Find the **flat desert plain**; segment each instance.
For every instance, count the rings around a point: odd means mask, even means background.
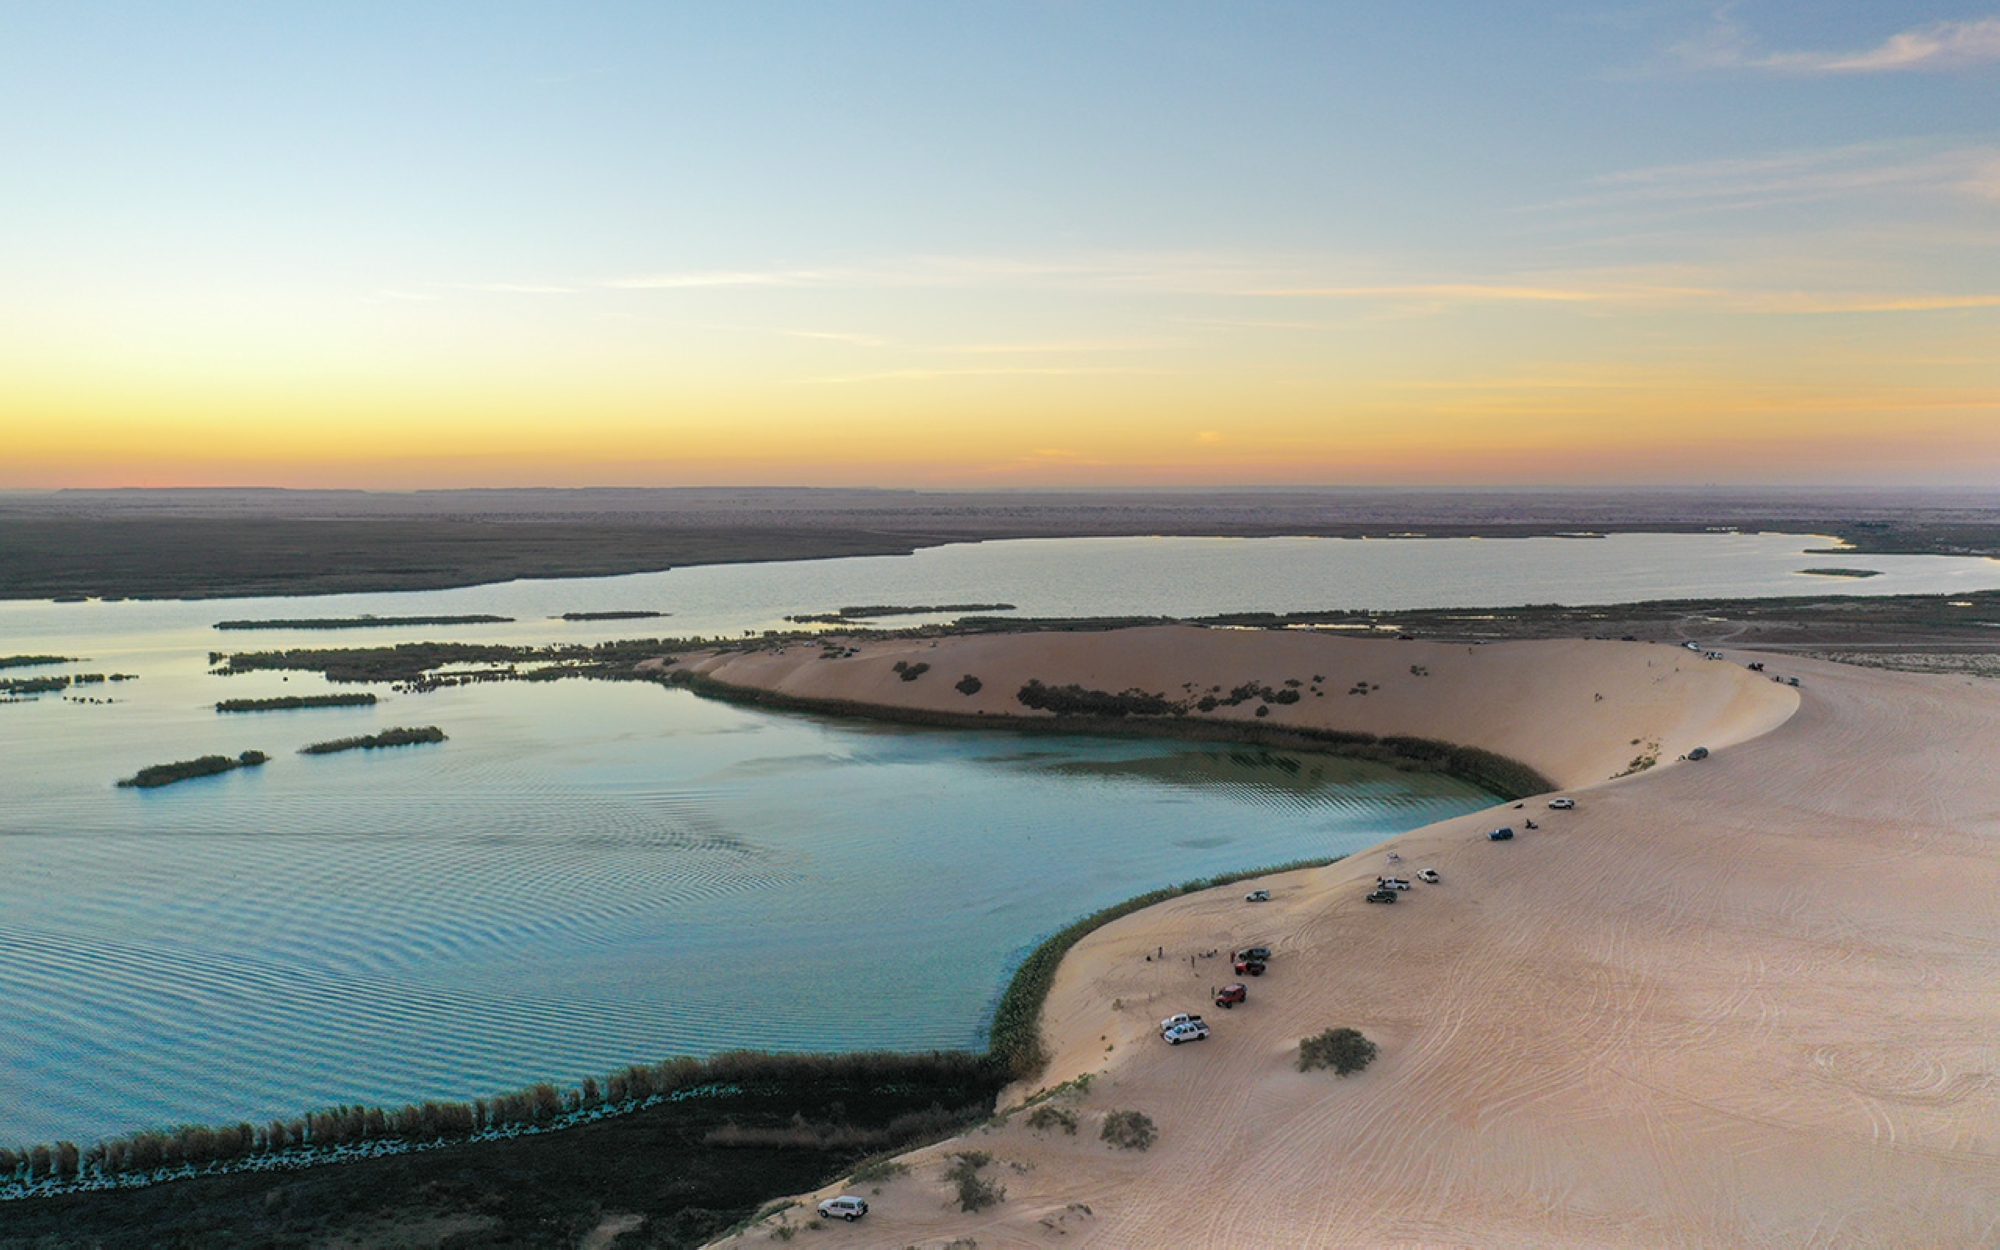
[[[852,657],[822,660],[817,646],[683,661],[721,681],[815,698],[1015,716],[1024,680],[1169,693],[1316,677],[1322,693],[1270,711],[1270,722],[1423,735],[1488,748],[1535,766],[1577,799],[1576,811],[1549,811],[1544,797],[1415,830],[1337,864],[1186,896],[1118,920],[1082,941],[1063,963],[1045,1012],[1049,1071],[1002,1097],[1003,1112],[1039,1095],[1076,1115],[1078,1132],[1029,1129],[1025,1112],[903,1158],[909,1173],[880,1184],[836,1184],[801,1201],[858,1191],[873,1207],[864,1221],[797,1232],[800,1244],[828,1246],[1311,1246],[1401,1244],[1556,1245],[1982,1245],[2000,1240],[2000,687],[1980,679],[1896,673],[1730,651],[1720,662],[1669,645],[1576,641],[1466,646],[1169,627],[1093,634],[1030,634],[858,642]],[[1357,1027],[1381,1047],[1373,1066],[1348,1077],[1296,1070],[1298,1040],[1332,1026]],[[990,1153],[982,1175],[1007,1191],[995,1207],[963,1213],[942,1171],[956,1151]],[[1212,1007],[1230,949],[1256,942],[1276,953],[1241,1007]],[[1105,1113],[1140,1110],[1159,1126],[1149,1151],[1116,1150],[1098,1138]],[[1389,907],[1363,902],[1378,873],[1440,873]],[[1157,1022],[1178,1010],[1205,1014],[1212,1038],[1169,1048]],[[1801,686],[1781,685],[1743,667],[1759,658]],[[893,673],[896,659],[932,665],[917,682]],[[776,1218],[742,1233],[744,1243],[776,1235]],[[983,682],[970,698],[951,685],[968,672]],[[1504,844],[1483,835],[1502,823],[1520,832]],[[1243,892],[1262,885],[1274,901],[1250,905]],[[1617,779],[1643,753],[1658,764]],[[1252,716],[1251,702],[1211,716]]]

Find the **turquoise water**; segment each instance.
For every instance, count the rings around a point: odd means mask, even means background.
[[[541,1079],[572,1080],[635,1061],[742,1046],[778,1049],[978,1047],[994,998],[1029,945],[1074,917],[1156,885],[1257,864],[1357,850],[1393,832],[1480,807],[1486,799],[1464,784],[1332,759],[1156,741],[927,732],[746,711],[645,684],[574,683],[463,688],[389,699],[374,709],[195,717],[178,744],[164,708],[51,702],[8,706],[10,796],[0,827],[0,1141],[78,1137],[161,1124],[271,1118],[326,1104],[472,1096]],[[253,746],[274,755],[266,767],[140,793],[110,787],[140,762]],[[292,754],[304,742],[404,723],[438,723],[452,736],[446,744],[311,758]],[[252,693],[238,680],[205,679],[206,695]]]

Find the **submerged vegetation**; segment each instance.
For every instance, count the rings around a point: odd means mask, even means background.
[[[310,696],[285,696],[269,698],[224,700],[217,703],[214,709],[219,713],[239,713],[278,710],[337,707],[371,706],[377,703],[379,697],[372,693],[342,693]]]
[[[12,655],[10,656],[0,656],[0,669],[54,665],[77,662],[73,657],[46,655]]]
[[[0,696],[20,697],[59,692],[77,686],[134,680],[136,675],[120,673],[86,673],[7,679],[0,679]]]
[[[1800,574],[1827,577],[1859,579],[1881,576],[1881,571],[1871,569],[1848,567],[1817,567],[1798,570]]]
[[[227,620],[215,623],[214,629],[228,631],[251,630],[330,630],[383,627],[442,626],[473,624],[512,623],[515,618],[488,614],[384,617],[369,615],[342,618],[250,619]]]
[[[320,755],[353,750],[362,750],[447,741],[446,735],[437,726],[391,728],[371,735],[351,737],[315,743],[300,749],[299,754]]]
[[[264,752],[251,750],[234,757],[219,755],[208,755],[189,760],[151,766],[141,769],[133,776],[117,782],[120,788],[155,788],[195,778],[220,774],[240,768],[261,766],[270,758]]]

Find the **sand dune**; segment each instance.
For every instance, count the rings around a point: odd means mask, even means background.
[[[1038,1086],[1094,1073],[1088,1092],[1057,1099],[1080,1115],[1078,1135],[1028,1130],[1023,1117],[911,1156],[912,1174],[883,1187],[866,1222],[802,1234],[818,1245],[1220,1245],[1993,1244],[2000,1230],[2000,691],[1989,683],[1772,659],[1800,690],[1666,646],[1577,642],[1499,644],[1475,649],[1224,631],[1152,630],[868,644],[851,660],[817,660],[817,649],[703,662],[719,679],[821,696],[950,707],[962,671],[983,676],[978,706],[999,715],[1025,678],[1153,689],[1325,675],[1324,694],[1272,712],[1307,723],[1447,738],[1513,754],[1575,789],[1578,811],[1500,810],[1414,830],[1355,860],[1268,880],[1274,902],[1250,906],[1237,888],[1186,897],[1114,922],[1065,960],[1046,1013],[1056,1061]],[[1297,1039],[1331,1025],[1358,1026],[1382,1047],[1373,1067],[1349,1079],[1293,1070]],[[988,1150],[1008,1200],[980,1214],[961,1214],[940,1177],[944,1154]],[[1202,953],[1256,941],[1277,951],[1246,1005],[1226,1013],[1206,1003],[1228,969]],[[1390,908],[1361,901],[1389,850],[1444,877]],[[1144,1154],[1111,1150],[1096,1131],[1110,1109],[1141,1109],[1160,1125],[1160,1141]],[[1175,1010],[1203,1011],[1216,1026],[1210,1041],[1171,1049],[1157,1039],[1157,1020]],[[1636,739],[1658,745],[1660,766],[1616,782]],[[1542,828],[1505,845],[1486,842],[1483,830],[1531,815]],[[921,649],[934,671],[909,684],[884,671]],[[1673,761],[1696,743],[1716,751],[1700,764]],[[1342,693],[1364,678],[1381,691]]]

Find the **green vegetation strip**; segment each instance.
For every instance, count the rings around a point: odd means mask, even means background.
[[[14,655],[10,656],[0,656],[0,669],[21,667],[44,666],[76,662],[73,657],[45,655]]]
[[[299,754],[320,755],[353,750],[362,750],[447,741],[446,736],[437,726],[391,728],[372,735],[352,737],[326,741],[309,745],[300,749]]]
[[[1829,577],[1856,579],[1874,577],[1882,575],[1879,570],[1846,567],[1816,567],[1799,570],[1800,574]]]
[[[337,682],[419,682],[438,669],[453,665],[530,663],[549,667],[511,675],[520,680],[543,680],[577,675],[608,679],[648,679],[648,675],[634,670],[640,661],[662,657],[693,644],[694,640],[656,639],[626,639],[593,644],[562,644],[546,646],[440,642],[407,643],[384,647],[294,649],[262,652],[210,653],[210,662],[222,676],[255,671],[311,671]]]
[[[240,768],[260,766],[269,759],[265,753],[252,750],[233,758],[221,755],[208,755],[189,760],[151,766],[142,769],[132,777],[117,782],[120,788],[155,788],[199,777],[216,775]]]
[[[215,629],[224,631],[293,629],[298,630],[329,630],[386,627],[425,626],[443,626],[472,624],[511,623],[515,618],[486,614],[390,617],[364,616],[341,618],[252,619],[227,620],[216,623]]]
[[[219,713],[236,713],[334,707],[373,706],[379,699],[374,693],[344,693],[307,696],[288,696],[258,699],[237,699],[218,702],[214,708]]]
[[[567,612],[561,615],[559,619],[574,622],[644,619],[660,618],[669,615],[665,612],[648,610],[613,610],[611,611],[579,612]]]
[[[1045,1068],[1049,1058],[1041,1028],[1042,1011],[1060,962],[1076,944],[1091,933],[1120,918],[1177,897],[1254,878],[1329,865],[1341,857],[1310,859],[1198,879],[1141,894],[1080,919],[1043,941],[1023,962],[998,1003],[989,1033],[988,1059],[1017,1080],[1031,1079]]]

